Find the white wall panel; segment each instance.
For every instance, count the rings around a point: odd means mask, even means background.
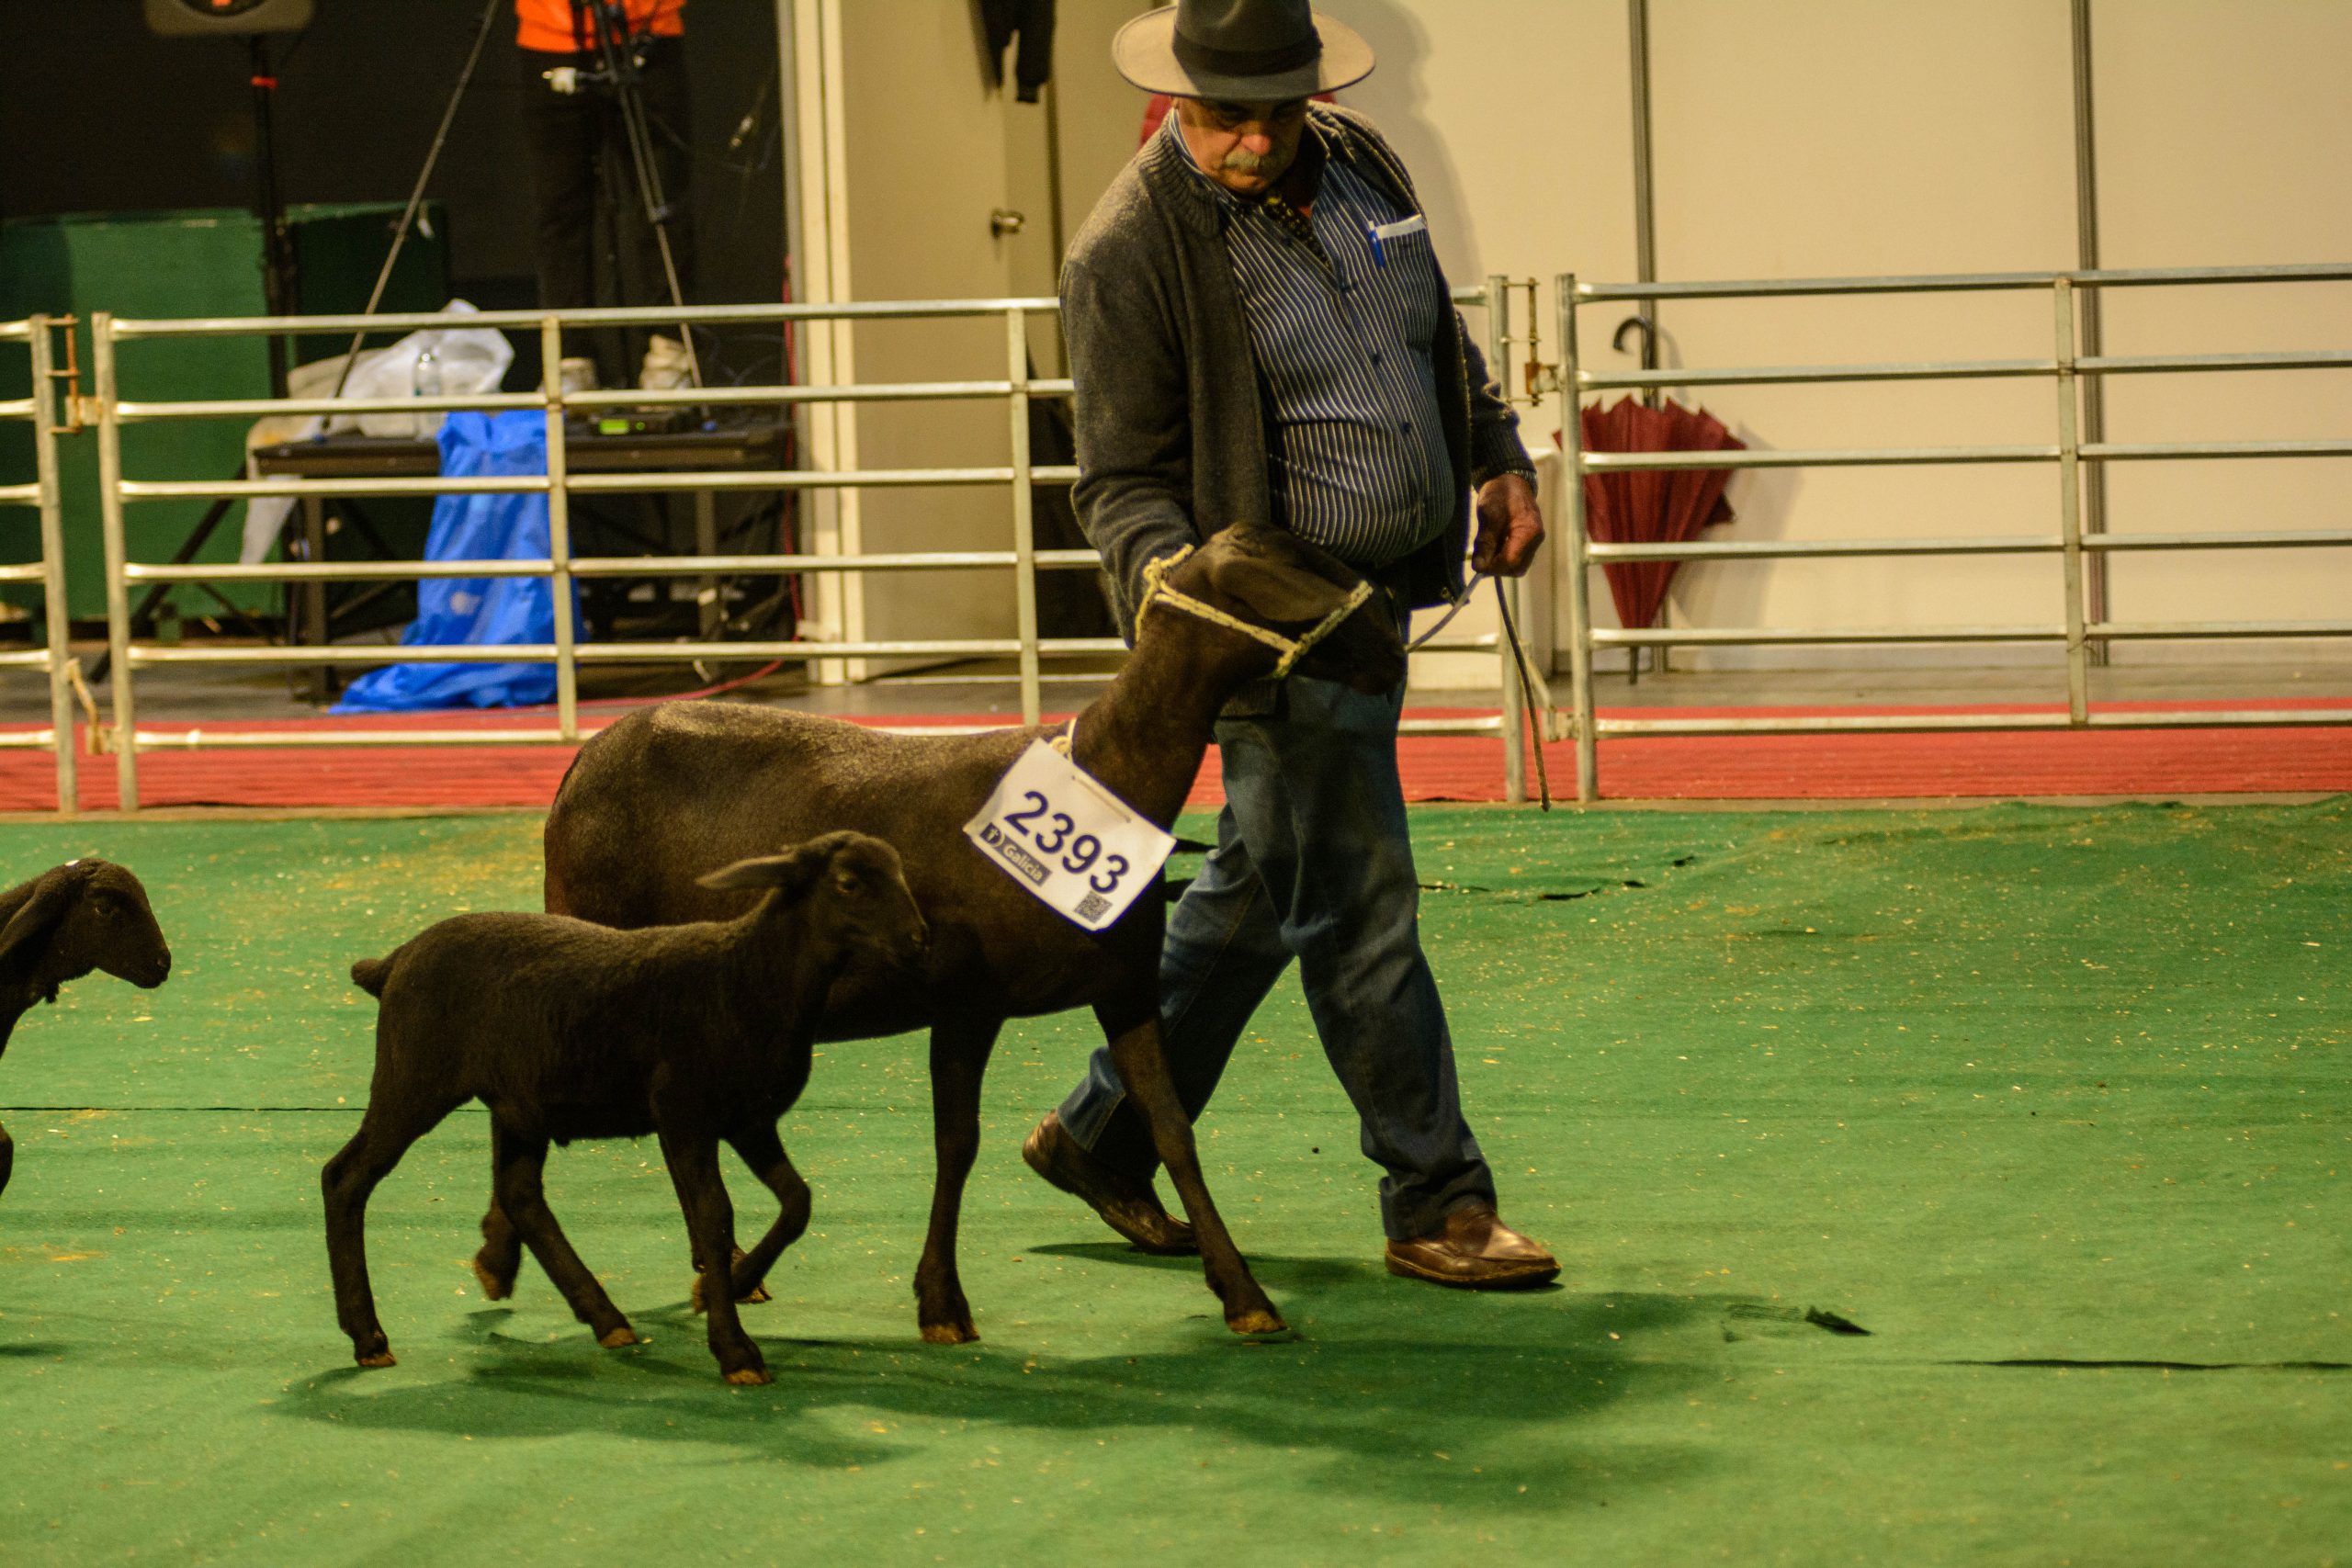
[[[2352,6],[2323,0],[2221,4],[2213,0],[2108,0],[2095,10],[2096,88],[2100,125],[2104,261],[2108,265],[2257,265],[2352,260],[2352,214],[2345,172],[2352,166],[2352,97],[2343,75],[2352,53]],[[2352,459],[2117,464],[2109,475],[2109,516],[2117,533],[2352,525]],[[2108,394],[2108,434],[2120,442],[2352,435],[2352,371],[2115,378]],[[2126,619],[2340,617],[2352,602],[2352,550],[2261,551],[2134,558],[2111,568],[2114,613]],[[2106,347],[2114,354],[2352,347],[2352,285],[2113,291],[2106,310]],[[2129,650],[2126,658],[2203,660],[2245,657],[2239,649],[2173,646]]]
[[[2069,13],[2066,0],[1651,0],[1657,255],[1666,279],[2064,268],[2075,255]],[[2352,165],[2351,6],[2327,0],[2098,0],[2094,23],[2103,254],[2110,267],[2352,259],[2352,217],[2341,171]],[[1419,182],[1440,257],[1459,283],[1492,273],[1623,282],[1634,270],[1626,13],[1621,0],[1321,0],[1374,45],[1380,69],[1344,97],[1383,125]],[[859,298],[952,293],[971,286],[989,260],[967,215],[985,190],[1033,189],[1002,153],[1008,105],[984,100],[970,83],[969,7],[953,0],[853,4],[851,198]],[[2052,344],[2050,300],[2038,295],[1666,304],[1669,366],[2047,355]],[[1683,572],[1669,620],[1799,625],[2056,621],[2055,561],[1981,560],[1708,566]],[[1731,538],[2055,533],[2055,468],[1980,467],[1740,474]],[[1711,389],[1703,400],[1756,446],[1781,448],[2054,441],[2054,391],[2040,382]],[[2116,531],[2346,522],[2352,463],[2119,465],[2109,515]],[[2119,379],[2109,395],[2109,436],[2120,440],[2352,434],[2352,373]],[[2340,345],[2352,342],[2352,286],[2116,292],[2106,313],[2109,353]],[[2247,554],[2118,561],[2112,606],[2119,616],[2315,616],[2341,611],[2352,553]],[[1066,0],[1057,65],[1065,207],[1072,229],[1132,147],[1142,102],[1109,71],[1106,43],[1133,0]],[[929,510],[901,503],[868,547],[967,539],[992,525],[958,502]],[[860,356],[861,374],[979,373],[994,340],[950,332],[896,367]],[[1715,663],[1985,660],[1985,649],[1685,653]],[[946,461],[1001,442],[992,415],[932,437],[909,423],[901,446]],[[970,619],[969,598],[944,582],[876,625]],[[1606,345],[1623,307],[1589,307],[1581,325],[1589,367],[1629,365]],[[2245,649],[2126,649],[2118,657],[2225,660]],[[1557,400],[1525,420],[1532,449],[1551,444]],[[1556,355],[1549,301],[1540,319],[1546,357]]]

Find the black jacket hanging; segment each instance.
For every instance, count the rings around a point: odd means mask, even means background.
[[[989,74],[992,85],[1002,86],[1004,51],[1019,39],[1013,71],[1018,102],[1035,103],[1050,74],[1056,0],[978,0],[987,44]]]

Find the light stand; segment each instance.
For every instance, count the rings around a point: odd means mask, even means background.
[[[456,115],[470,84],[493,26],[502,8],[503,0],[489,0],[481,13],[470,51],[451,94],[424,164],[416,178],[362,315],[372,316],[379,308],[408,234],[413,227],[428,185],[447,140]],[[357,357],[366,333],[364,329],[355,333],[331,397],[340,398]]]
[[[639,79],[640,62],[631,39],[624,0],[587,0],[594,21],[596,48],[602,65],[599,79],[613,89],[621,118],[644,220],[654,235],[672,306],[683,310],[684,303],[669,231],[672,214],[653,155],[654,146]],[[682,322],[678,328],[691,383],[698,389],[704,385],[691,329]]]
[[[270,67],[266,35],[254,34],[249,39],[255,151],[256,184],[255,210],[262,229],[265,310],[267,316],[283,317],[300,312],[299,270],[279,187],[273,125],[273,104],[277,84]],[[288,393],[288,354],[286,338],[275,332],[266,338],[271,397],[283,399]]]
[[[278,186],[273,128],[273,101],[277,83],[268,59],[266,35],[271,32],[301,32],[313,18],[313,0],[145,0],[144,16],[150,30],[165,37],[247,36],[255,139],[255,214],[262,229],[265,310],[272,317],[288,316],[300,310],[299,273]],[[283,338],[272,333],[266,341],[271,396],[283,398],[287,391],[287,350]]]

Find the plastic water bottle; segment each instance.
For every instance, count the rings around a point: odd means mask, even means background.
[[[413,367],[412,379],[412,396],[440,396],[443,387],[439,360],[433,350],[425,349],[419,353]],[[413,434],[417,439],[436,440],[444,415],[439,410],[413,415]]]

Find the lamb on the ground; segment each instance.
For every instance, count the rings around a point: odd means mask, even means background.
[[[18,1019],[38,1001],[55,1002],[61,986],[98,969],[147,989],[162,985],[168,976],[172,958],[141,883],[129,869],[92,856],[55,867],[0,894],[0,1053],[4,1053]],[[0,1192],[6,1190],[13,1167],[13,1143],[0,1127]]]
[[[494,1188],[501,1213],[606,1348],[636,1343],[636,1334],[566,1239],[542,1196],[541,1170],[549,1142],[657,1134],[703,1271],[709,1345],[729,1383],[770,1382],[761,1353],[741,1327],[728,1280],[734,1226],[716,1148],[727,1141],[775,1194],[780,1216],[738,1266],[752,1286],[807,1226],[810,1191],[784,1152],[775,1125],[807,1084],[816,1024],[828,987],[852,959],[883,974],[919,963],[927,937],[895,851],[879,838],[837,830],[779,853],[740,860],[701,878],[712,889],[759,894],[753,908],[731,919],[624,931],[564,917],[524,912],[463,914],[433,925],[387,957],[354,964],[353,981],[380,999],[374,1077],[361,1128],[322,1171],[327,1240],[339,1318],[362,1367],[393,1364],[369,1286],[362,1228],[368,1194],[415,1141],[467,1100],[481,1099],[491,1112]]]
[[[928,1234],[914,1282],[923,1338],[951,1345],[978,1337],[955,1260],[961,1193],[977,1150],[982,1072],[1005,1021],[1091,1006],[1193,1224],[1207,1280],[1235,1333],[1273,1333],[1283,1325],[1216,1214],[1161,1050],[1159,976],[1166,908],[1155,889],[1103,931],[1091,934],[1033,897],[976,850],[961,831],[1021,753],[1048,730],[1034,728],[964,736],[901,737],[798,713],[726,703],[678,703],[634,712],[585,744],[560,787],[545,829],[547,909],[622,928],[722,917],[741,908],[740,897],[695,884],[694,871],[735,859],[758,843],[844,827],[886,837],[898,846],[933,940],[919,975],[884,975],[854,964],[831,991],[817,1037],[833,1042],[929,1029],[937,1171]],[[1233,527],[1165,570],[1164,589],[1141,609],[1134,651],[1108,689],[1078,716],[1070,746],[1075,762],[1163,829],[1182,807],[1221,710],[1241,688],[1290,669],[1374,693],[1391,691],[1404,675],[1404,649],[1386,598],[1335,558],[1279,529]],[[486,1247],[480,1261],[492,1275],[512,1280],[519,1257]],[[492,1237],[505,1225],[495,1199],[483,1228]]]

